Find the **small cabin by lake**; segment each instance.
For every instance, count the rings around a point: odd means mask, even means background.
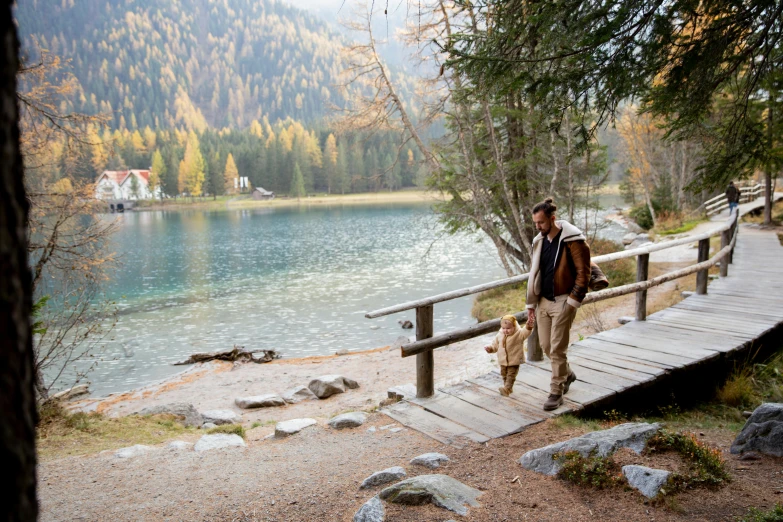
[[[252,196],[254,200],[270,200],[275,198],[274,192],[266,190],[261,187],[257,187],[252,191]]]

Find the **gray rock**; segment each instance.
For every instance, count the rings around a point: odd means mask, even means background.
[[[406,345],[411,343],[410,338],[405,336],[399,336],[390,346],[391,349],[398,349]]]
[[[365,479],[361,484],[360,489],[364,489],[386,484],[392,482],[399,480],[407,476],[405,470],[399,466],[388,468],[374,473]]]
[[[335,355],[340,356],[344,356],[349,354],[350,352],[346,349],[342,349],[335,352]]]
[[[660,424],[636,423],[625,423],[606,430],[592,432],[579,437],[527,452],[519,460],[520,464],[526,469],[547,475],[556,475],[562,465],[560,461],[553,458],[554,454],[576,451],[585,457],[595,454],[602,457],[606,457],[622,447],[629,448],[637,453],[641,453],[645,446],[648,439],[660,430]]]
[[[183,441],[171,441],[167,446],[168,449],[173,450],[187,450],[191,448],[193,444]]]
[[[411,329],[414,327],[413,323],[409,320],[401,320],[397,322],[401,325],[402,329]]]
[[[200,452],[217,449],[221,449],[231,447],[245,447],[246,445],[243,439],[239,435],[233,434],[212,434],[202,436],[195,444],[194,449],[196,452]]]
[[[210,410],[202,413],[205,423],[212,423],[218,425],[240,423],[242,419],[240,415],[230,410]]]
[[[82,395],[89,394],[89,384],[81,384],[56,393],[49,398],[52,400],[69,400]]]
[[[338,375],[324,375],[314,379],[309,383],[308,388],[320,399],[324,399],[336,394],[343,393],[347,389],[354,389],[359,387],[358,383],[351,379]]]
[[[411,383],[395,386],[387,389],[387,394],[388,398],[400,400],[404,399],[405,397],[412,398],[416,397],[416,386]]]
[[[365,423],[367,418],[367,414],[363,412],[349,412],[334,417],[328,421],[329,426],[335,429],[352,428],[358,427]]]
[[[309,418],[303,418],[299,419],[295,419],[279,422],[276,424],[274,436],[278,438],[286,437],[294,434],[304,429],[317,423],[315,419]]]
[[[184,418],[184,425],[188,427],[194,427],[201,426],[204,422],[204,418],[195,408],[191,403],[171,403],[163,405],[144,408],[140,411],[140,415],[172,414]]]
[[[669,471],[657,469],[636,465],[627,465],[622,467],[622,471],[628,482],[631,487],[638,490],[647,498],[653,498],[658,495],[661,489],[667,482],[671,474]]]
[[[376,495],[366,502],[356,513],[353,518],[353,522],[384,522],[386,519],[384,505]]]
[[[153,448],[149,446],[143,445],[136,445],[128,447],[117,450],[114,454],[116,458],[130,458],[138,456],[149,452],[153,450]]]
[[[313,400],[318,398],[315,395],[308,387],[302,386],[298,386],[294,388],[289,390],[288,390],[281,395],[283,399],[286,403],[293,404],[306,400]]]
[[[211,422],[207,422],[209,423],[204,423],[201,427],[201,429],[208,430],[206,429],[211,429],[217,427],[217,425]]]
[[[443,454],[439,453],[426,453],[413,458],[410,462],[410,464],[415,465],[419,465],[424,466],[428,468],[433,469],[440,467],[441,463],[450,461],[449,457]]]
[[[635,317],[626,316],[622,316],[618,318],[618,323],[622,325],[628,324],[629,323],[635,321]]]
[[[764,403],[754,410],[752,414],[747,420],[743,428],[733,443],[730,450],[734,454],[753,451],[759,453],[776,456],[783,457],[783,403]]]
[[[395,427],[397,428],[393,428],[389,429],[389,432],[392,433],[397,433],[405,430],[405,428],[399,427]]]
[[[467,514],[467,506],[480,506],[476,499],[483,493],[448,476],[436,474],[437,475],[422,475],[404,480],[381,491],[379,495],[381,499],[394,503],[410,505],[421,505],[427,503],[431,503],[438,507],[447,509],[463,516]]]
[[[629,232],[629,233],[623,236],[622,243],[625,245],[631,244],[637,237],[638,234],[633,232]]]
[[[283,406],[287,403],[280,396],[273,394],[265,394],[263,395],[239,398],[235,399],[235,403],[238,407],[246,409],[273,407]]]
[[[377,427],[373,426],[369,428],[368,427],[367,432],[371,433],[375,433],[376,432],[376,428]]]

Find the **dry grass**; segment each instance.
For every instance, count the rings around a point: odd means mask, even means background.
[[[521,311],[525,309],[526,297],[526,284],[495,289],[480,293],[476,298],[470,314],[480,322],[495,319],[507,314]]]
[[[783,200],[773,203],[772,212],[772,217],[773,221],[778,223],[783,222]],[[763,211],[763,207],[760,212],[752,214],[746,214],[741,219],[742,222],[747,223],[762,224],[764,220]]]
[[[700,224],[707,221],[706,217],[700,216],[695,218],[691,217],[689,218],[680,213],[661,213],[657,218],[657,226],[652,230],[655,234],[664,235],[682,234],[691,230]]]
[[[43,406],[39,413],[39,421],[37,429],[37,448],[39,456],[44,460],[99,452],[108,449],[117,449],[136,444],[157,444],[181,435],[196,432],[196,428],[185,428],[174,415],[132,416],[111,418],[99,413],[70,413],[57,402],[52,402]]]

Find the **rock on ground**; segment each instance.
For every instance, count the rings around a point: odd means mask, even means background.
[[[88,384],[82,384],[66,389],[54,394],[49,398],[52,400],[69,400],[78,396],[90,393]]]
[[[419,465],[424,466],[428,468],[433,469],[440,467],[441,463],[450,461],[449,457],[443,454],[439,453],[426,453],[413,458],[410,462],[410,464],[415,465]]]
[[[282,398],[286,403],[293,404],[306,400],[311,400],[317,398],[313,392],[307,387],[303,386],[298,386],[294,388],[289,390],[288,390],[282,394]]]
[[[525,469],[548,475],[556,475],[563,463],[553,458],[554,454],[576,451],[585,457],[595,454],[602,457],[606,457],[622,447],[626,447],[634,451],[638,454],[643,450],[648,439],[660,430],[660,424],[638,423],[625,423],[606,430],[595,431],[582,436],[527,452],[518,460]]]
[[[358,427],[365,423],[367,418],[367,414],[363,412],[349,412],[334,417],[328,421],[329,426],[335,429],[352,428]]]
[[[386,519],[384,506],[378,497],[376,495],[366,502],[356,513],[353,518],[353,522],[384,522]]]
[[[277,423],[275,429],[275,437],[280,438],[289,436],[317,423],[315,419],[309,418],[303,418],[299,419],[294,419]]]
[[[340,375],[332,374],[334,375],[323,375],[312,380],[307,387],[320,399],[324,399],[336,394],[343,393],[346,389],[355,389],[359,387],[358,382]]]
[[[783,458],[783,403],[765,403],[756,408],[733,443],[730,450],[734,454],[753,451]]]
[[[623,236],[622,242],[625,245],[631,244],[636,238],[637,234],[633,232],[630,232]]]
[[[120,449],[113,454],[118,458],[130,458],[147,453],[153,450],[153,448],[149,446],[143,445],[136,445]]]
[[[210,410],[202,413],[205,423],[212,423],[216,425],[239,423],[241,422],[241,415],[238,414],[230,410]]]
[[[365,479],[361,484],[360,489],[365,489],[385,484],[399,480],[407,476],[405,470],[399,466],[395,466],[374,473]]]
[[[246,445],[243,439],[239,435],[233,434],[212,434],[203,436],[195,443],[194,450],[197,452],[233,447],[245,447]]]
[[[283,398],[274,394],[265,394],[263,395],[239,398],[235,399],[235,404],[239,407],[245,409],[273,407],[284,406],[286,403]]]
[[[205,430],[210,429],[217,427],[217,425],[211,422],[207,422],[202,425],[201,428]]]
[[[444,475],[437,474],[435,475],[422,475],[404,480],[381,491],[379,495],[381,499],[394,503],[412,505],[421,505],[429,502],[439,507],[447,509],[463,516],[467,514],[467,506],[480,506],[476,500],[483,492],[466,485],[451,477]]]
[[[185,441],[171,441],[167,446],[168,449],[175,450],[188,450],[194,445]]]
[[[622,472],[631,487],[641,492],[645,497],[650,498],[657,496],[661,489],[667,482],[671,474],[669,471],[657,469],[636,465],[627,465],[622,467]]]
[[[188,427],[196,427],[200,426],[205,422],[203,417],[191,403],[170,403],[162,405],[144,408],[138,413],[142,415],[171,414],[184,418],[184,425]]]

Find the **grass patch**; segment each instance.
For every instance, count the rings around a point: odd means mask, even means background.
[[[709,221],[703,217],[692,219],[685,219],[680,216],[669,214],[658,220],[658,225],[655,229],[655,232],[660,235],[671,235],[689,232],[700,224]]]
[[[556,417],[550,421],[555,428],[560,429],[564,429],[579,428],[591,431],[599,430],[604,428],[604,426],[599,420],[586,418],[581,418],[571,414],[564,414]]]
[[[673,474],[669,481],[669,492],[695,487],[717,487],[731,480],[720,450],[711,447],[700,441],[691,433],[680,433],[662,430],[649,439],[645,451],[649,453],[672,451],[680,455],[689,465],[689,472],[685,474]]]
[[[222,425],[207,430],[207,434],[234,434],[238,435],[244,439],[246,434],[243,426],[238,424],[228,424]]]
[[[154,445],[183,434],[196,432],[196,428],[185,428],[176,416],[167,414],[148,416],[133,415],[124,417],[111,418],[98,413],[69,413],[59,402],[51,401],[39,409],[39,422],[37,428],[37,451],[43,460],[98,452],[109,449],[117,449],[136,444]]]
[[[582,487],[588,487],[598,489],[602,489],[619,485],[624,482],[624,478],[619,467],[611,456],[603,457],[592,455],[585,457],[574,450],[563,454],[556,454],[552,457],[563,464],[556,476],[560,479]]]
[[[746,516],[738,519],[738,522],[783,522],[783,504],[777,503],[776,506],[768,511],[762,511],[756,508],[751,508]]]
[[[506,314],[519,312],[525,309],[526,299],[526,283],[509,287],[498,288],[479,293],[475,300],[471,311],[471,315],[480,322],[499,318]]]
[[[620,286],[634,282],[636,277],[636,263],[635,258],[627,258],[599,265],[607,277],[611,287]],[[613,241],[602,239],[596,239],[590,244],[591,257],[596,257],[602,255],[624,250],[623,245]]]

